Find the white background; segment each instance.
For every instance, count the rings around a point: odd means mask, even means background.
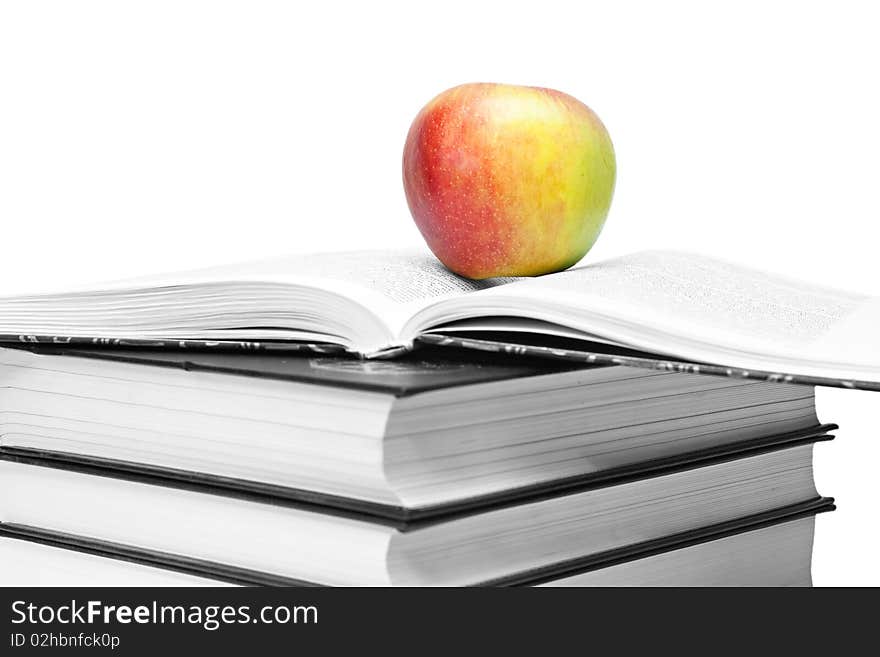
[[[880,147],[880,45],[869,3],[746,2],[720,3],[457,2],[435,0],[429,3],[179,2],[26,2],[0,4],[0,292],[76,280],[101,279],[290,252],[421,244],[401,193],[400,156],[408,125],[422,104],[445,88],[467,81],[495,81],[555,87],[582,99],[601,116],[615,141],[619,172],[616,196],[606,228],[589,260],[656,246],[689,249],[845,288],[880,294],[878,270]],[[836,442],[816,448],[819,491],[838,498],[839,511],[819,518],[813,576],[818,585],[879,584],[880,437],[874,433],[880,394],[824,390],[819,393],[821,419],[843,425]]]

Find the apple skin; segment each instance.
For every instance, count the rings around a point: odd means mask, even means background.
[[[429,247],[443,264],[455,273],[475,280],[499,276],[533,276],[564,270],[579,261],[595,243],[609,211],[616,179],[616,163],[612,142],[602,122],[592,110],[572,96],[550,89],[500,84],[474,83],[451,88],[431,100],[415,118],[407,136],[403,157],[403,183],[410,211]]]

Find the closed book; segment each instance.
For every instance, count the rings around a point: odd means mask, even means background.
[[[0,455],[77,462],[122,472],[145,472],[170,479],[266,493],[282,498],[344,509],[355,507],[395,522],[443,515],[451,509],[475,509],[502,499],[522,498],[707,458],[785,436],[794,441],[829,429],[818,424],[812,387],[608,365],[516,358],[446,348],[424,349],[392,361],[370,361],[336,355],[316,355],[65,348],[0,349],[0,429]]]
[[[813,534],[816,514],[833,510],[833,503],[826,499],[810,504],[793,505],[770,512],[595,556],[543,572],[527,573],[507,585],[554,586],[810,586]],[[260,573],[143,549],[33,528],[6,525],[0,529],[0,580],[7,586],[84,586],[88,587],[173,586],[179,587],[236,585],[253,586],[297,584],[287,580]]]
[[[101,545],[165,562],[218,564],[229,573],[247,572],[251,581],[333,585],[458,585],[534,583],[572,575],[625,556],[680,545],[698,535],[714,535],[744,523],[751,526],[778,515],[809,513],[828,506],[829,501],[819,497],[812,476],[812,443],[828,437],[821,433],[793,441],[790,436],[708,458],[602,481],[589,481],[561,490],[536,492],[531,497],[494,500],[492,505],[468,508],[449,508],[428,517],[393,520],[356,506],[345,509],[221,486],[105,469],[77,463],[5,454],[0,466],[0,520],[4,534],[19,536],[51,535],[101,551]]]

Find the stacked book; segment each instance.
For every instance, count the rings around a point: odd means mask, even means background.
[[[831,506],[815,492],[811,467],[812,445],[829,436],[816,419],[812,389],[785,384],[559,361],[481,357],[448,349],[427,349],[393,361],[368,361],[343,357],[43,348],[1,350],[3,421],[0,473],[4,576],[26,585],[34,576],[57,585],[60,570],[112,584],[120,567],[109,558],[178,571],[195,578],[252,584],[407,585],[540,584],[808,584],[813,515]]]
[[[641,255],[611,275],[599,265],[584,284],[580,270],[530,281],[463,282],[417,256],[386,258],[350,254],[200,272],[76,291],[0,299],[0,566],[0,584],[444,586],[483,585],[809,585],[814,516],[834,506],[816,492],[812,472],[812,448],[835,428],[817,420],[812,383],[880,388],[872,363],[827,364],[768,347],[781,327],[771,319],[740,351],[698,338],[708,332],[692,310],[669,312],[687,318],[665,356],[653,346],[673,319],[661,312],[687,264],[679,255],[654,261]],[[583,296],[613,280],[635,299],[614,316],[607,303],[589,319]],[[783,299],[780,287],[768,308],[790,324],[795,301],[805,307],[802,289]],[[724,341],[759,323],[754,317],[743,323],[728,319]],[[694,304],[723,305],[716,292],[692,291]],[[729,288],[754,284],[721,268]],[[857,340],[860,326],[850,321],[843,329]],[[724,289],[740,306],[754,304]],[[707,260],[692,265],[706,276]]]

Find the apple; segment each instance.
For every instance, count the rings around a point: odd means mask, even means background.
[[[615,153],[607,130],[594,112],[572,96],[550,89],[502,84],[474,83],[451,88],[431,100],[414,119],[406,140],[403,157],[403,181],[410,212],[429,247],[443,264],[455,273],[473,279],[501,276],[532,276],[563,270],[580,260],[594,244],[604,224],[612,199],[616,174]]]

